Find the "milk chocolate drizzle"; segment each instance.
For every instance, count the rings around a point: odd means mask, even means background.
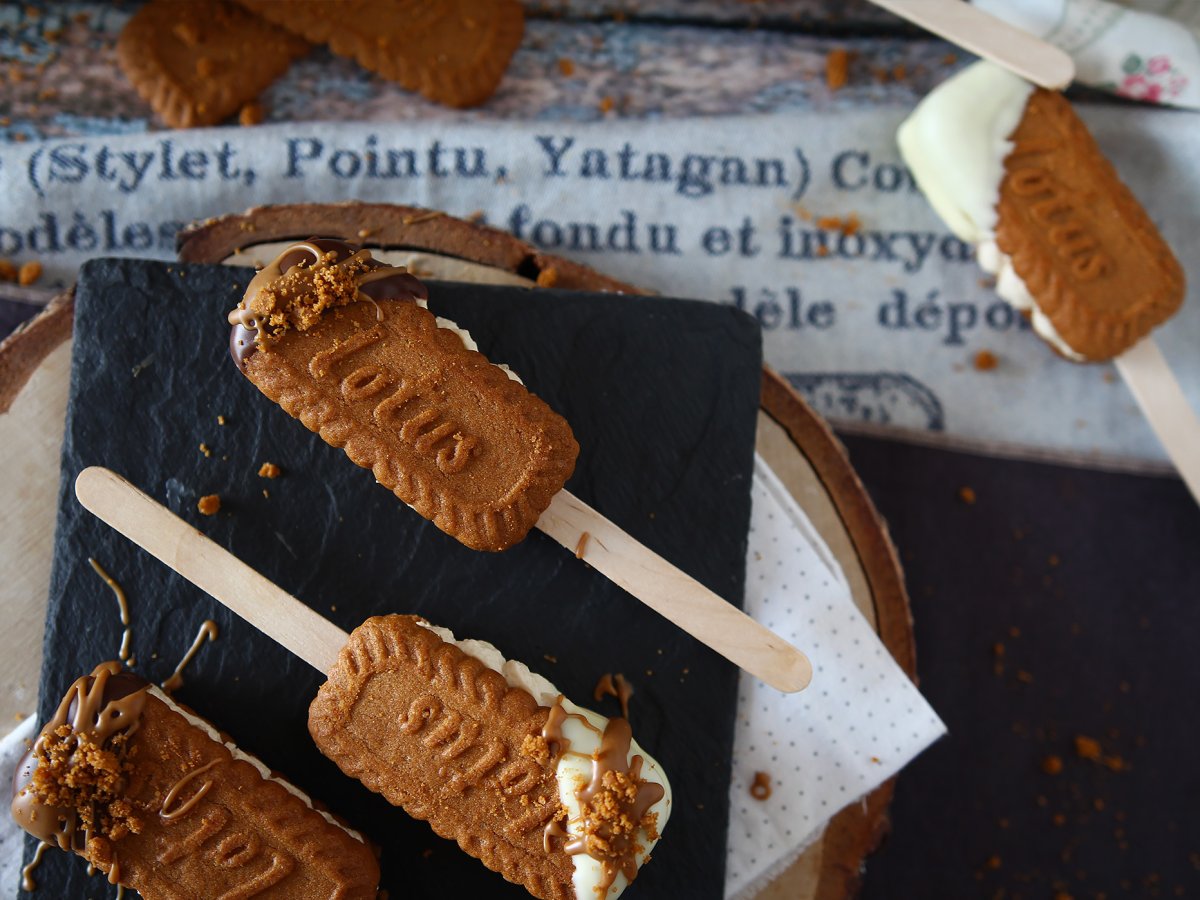
[[[35,869],[40,865],[45,852],[51,845],[45,841],[40,841],[37,847],[33,859],[22,870],[22,891],[31,892],[37,890],[37,884],[32,877]]]
[[[652,806],[665,796],[664,786],[641,779],[644,760],[640,755],[630,756],[632,734],[628,719],[614,718],[609,720],[602,733],[584,716],[565,711],[561,694],[552,706],[542,731],[553,760],[570,753],[582,758],[589,757],[572,749],[562,729],[567,719],[576,719],[601,737],[599,749],[592,755],[592,776],[589,783],[580,787],[575,793],[582,811],[579,833],[573,835],[555,818],[544,829],[543,841],[546,852],[551,852],[554,839],[567,838],[562,848],[569,856],[585,853],[602,863],[602,875],[598,888],[598,896],[604,896],[620,873],[631,883],[638,873],[638,855],[643,849],[636,839],[641,828],[635,828],[632,834],[614,830],[610,822],[597,816],[592,802],[605,791],[621,806],[621,819],[640,824]],[[604,782],[608,773],[624,774],[635,787],[632,801],[608,789]]]
[[[212,620],[205,620],[201,625],[197,634],[192,644],[175,669],[172,675],[161,684],[163,690],[169,693],[179,688],[183,683],[182,672],[195,656],[206,639],[210,641],[215,641],[219,634],[218,625]]]
[[[38,800],[31,785],[40,750],[46,738],[65,725],[69,727],[76,747],[85,741],[103,747],[118,735],[132,736],[137,731],[146,701],[149,683],[123,670],[118,662],[101,663],[92,673],[75,681],[52,718],[43,728],[29,755],[19,764],[14,780],[12,816],[24,829],[40,840],[63,849],[82,852],[93,835],[88,827],[81,835],[79,828],[79,814],[76,809],[46,805]]]
[[[605,673],[598,681],[594,689],[593,698],[598,703],[606,696],[612,696],[617,697],[622,709],[622,717],[629,719],[629,701],[634,692],[632,686],[625,678],[622,673],[617,673],[614,677],[613,673]]]
[[[259,347],[259,322],[249,308],[251,301],[258,293],[297,266],[312,268],[342,265],[352,260],[367,269],[357,277],[360,301],[375,303],[377,321],[383,318],[382,308],[375,301],[390,299],[412,301],[429,299],[426,287],[403,267],[389,265],[374,259],[368,250],[337,239],[313,237],[289,246],[276,259],[260,270],[248,286],[240,305],[229,313],[231,355],[240,370],[246,361]]]
[[[130,653],[129,648],[131,636],[131,624],[129,606],[124,590],[95,559],[89,557],[88,561],[96,573],[105,581],[115,594],[119,605],[121,624],[125,626],[119,651],[119,657],[121,661],[128,661]]]
[[[170,809],[176,802],[186,786],[195,778],[216,766],[222,761],[218,758],[201,767],[191,770],[172,786],[164,798],[160,808],[160,817],[166,821],[172,821],[185,815],[197,804],[212,787],[214,783],[211,778],[204,781],[196,793],[180,804],[174,809]]]

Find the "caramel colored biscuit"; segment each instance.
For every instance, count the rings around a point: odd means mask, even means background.
[[[1000,250],[1012,258],[1012,266],[1066,345],[1091,361],[1117,357],[1177,311],[1184,297],[1184,276],[1180,265],[1142,207],[1119,178],[1070,104],[1059,93],[1038,89],[1031,95],[1020,123],[1011,136],[1014,147],[1004,162],[1005,174],[1000,189],[996,238]]]
[[[349,255],[350,245],[320,239],[295,245],[256,277],[231,321],[251,320],[254,330],[239,332],[237,323],[230,341],[245,374],[263,393],[333,446],[342,447],[354,463],[372,470],[377,480],[412,508],[464,544],[475,549],[501,551],[522,539],[571,475],[579,448],[566,422],[539,399],[472,348],[421,305],[424,286],[402,269],[375,264],[366,250]],[[295,255],[310,247],[310,258],[327,247],[341,247],[315,265],[297,265]]]
[[[672,811],[671,789],[661,766],[636,743],[626,718],[609,719],[571,703],[553,685],[484,641],[456,639],[452,633],[414,616],[389,615],[370,619],[353,632],[310,708],[309,729],[320,750],[343,770],[484,862],[490,868],[544,900],[616,900],[650,858]]]
[[[574,900],[573,863],[562,847],[546,852],[544,830],[561,812],[554,766],[546,753],[527,755],[542,733],[549,714],[528,692],[508,686],[504,677],[420,625],[414,616],[373,617],[355,630],[310,708],[309,729],[319,749],[345,772],[431,827],[492,869],[543,900]]]
[[[287,4],[271,0],[238,0],[245,8],[315,43],[327,43],[335,54],[355,59],[360,65],[434,101],[453,107],[470,107],[485,102],[495,90],[522,38],[524,22],[522,5],[514,0],[442,0],[432,3],[421,0],[348,0],[338,3]]]
[[[373,853],[363,840],[313,808],[309,800],[265,773],[261,763],[232,751],[206,723],[186,713],[155,688],[110,662],[74,683],[52,721],[43,729],[28,761],[20,766],[13,804],[14,819],[38,838],[80,854],[115,882],[138,891],[145,898],[277,897],[282,898],[375,898],[380,872]]]
[[[253,100],[310,47],[304,40],[224,0],[154,0],[140,8],[125,25],[117,44],[117,58],[128,79],[164,122],[173,127],[182,128],[215,124],[239,111],[248,102]]]

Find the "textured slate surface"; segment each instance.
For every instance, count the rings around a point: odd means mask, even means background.
[[[100,259],[83,268],[77,297],[75,346],[40,712],[43,722],[74,678],[116,654],[122,633],[113,596],[86,563],[95,555],[124,586],[130,598],[136,671],[159,682],[169,674],[207,616],[221,624],[221,638],[200,652],[177,696],[383,845],[384,884],[394,897],[525,895],[344,775],[317,753],[306,733],[306,709],[322,677],[79,508],[69,487],[82,466],[103,463],[119,472],[347,630],[373,613],[416,611],[464,636],[485,638],[550,677],[567,694],[589,704],[594,683],[606,671],[624,671],[637,687],[630,714],[639,740],[661,760],[675,787],[676,807],[666,838],[630,896],[719,897],[722,893],[729,765],[737,672],[538,533],[503,555],[471,552],[416,516],[361,470],[273,405],[237,373],[227,355],[224,317],[252,273],[247,270]],[[732,309],[684,301],[433,285],[431,308],[469,328],[491,359],[511,363],[534,389],[571,422],[583,450],[570,489],[729,599],[740,603],[749,508],[749,482],[761,364],[758,326]],[[37,876],[47,897],[103,896],[113,891],[75,857],[49,854]],[[195,511],[199,495],[216,492],[223,498],[220,515],[206,519]],[[284,477],[271,482],[255,475],[263,460],[281,465]]]

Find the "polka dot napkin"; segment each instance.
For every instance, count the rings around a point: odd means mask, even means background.
[[[819,837],[831,817],[884,782],[946,731],[945,726],[893,659],[856,606],[839,565],[794,499],[762,459],[756,457],[745,598],[746,612],[809,654],[814,667],[813,683],[801,693],[785,695],[742,673],[731,784],[731,809],[726,882],[726,898],[750,898],[795,860],[801,851]],[[770,794],[755,786],[755,773],[766,773]]]

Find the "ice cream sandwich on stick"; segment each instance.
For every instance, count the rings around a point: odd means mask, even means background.
[[[111,471],[91,467],[78,475],[75,492],[85,507],[253,625],[328,675],[309,709],[309,729],[319,749],[338,766],[493,869],[543,900],[613,900],[635,879],[666,826],[673,803],[669,784],[659,764],[635,743],[626,719],[609,719],[566,701],[553,685],[484,642],[456,639],[453,634],[414,616],[394,615],[370,618],[349,635],[299,602]]]
[[[109,661],[74,682],[17,771],[11,812],[20,826],[46,844],[78,853],[115,883],[138,891],[146,900],[223,897],[332,898],[375,899],[380,873],[374,853],[361,836],[315,808],[307,795],[271,773],[263,763],[224,740],[213,726],[177,705],[158,688]]]
[[[811,665],[802,653],[632,538],[613,523],[561,488],[572,473],[579,448],[567,422],[526,388],[515,373],[484,358],[467,332],[428,311],[426,286],[402,268],[381,264],[367,251],[335,239],[315,238],[291,245],[253,278],[239,306],[229,314],[231,355],[241,371],[265,395],[364,468],[407,505],[471,549],[498,551],[514,545],[536,526],[658,612],[756,677],[786,692],[802,689],[811,679]]]
[[[1193,493],[1200,498],[1200,424],[1149,334],[1178,310],[1184,299],[1184,275],[1179,263],[1141,205],[1122,182],[1064,96],[1036,87],[989,62],[978,62],[949,79],[928,95],[898,130],[898,145],[919,186],[944,222],[961,239],[975,246],[981,268],[997,277],[996,292],[1030,317],[1034,331],[1062,356],[1076,362],[1115,361]]]

